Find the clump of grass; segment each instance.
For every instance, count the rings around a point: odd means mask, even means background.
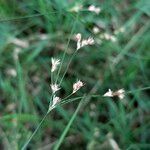
[[[56,96],[56,92],[57,92],[61,89],[60,87],[61,83],[57,84],[58,77],[57,77],[55,81],[53,81],[53,78],[54,74],[58,68],[58,67],[61,63],[61,65],[59,69],[60,72],[63,62],[62,63],[60,59],[58,59],[52,58],[51,61],[51,86],[50,84],[52,92],[51,99],[49,103],[49,107],[47,112],[37,127],[33,133],[29,138],[25,144],[23,145],[22,150],[24,150],[32,139],[33,137],[39,129],[44,121],[47,115],[62,101],[62,103],[64,99],[67,99],[74,94],[82,87],[84,86],[83,82],[79,80],[73,84],[73,89],[71,94],[66,97],[62,99],[60,97]],[[81,48],[88,45],[93,45],[94,43],[94,39],[92,38],[91,37],[86,40],[82,40],[81,42],[81,34],[77,34],[79,35],[76,35],[77,43],[77,47],[75,52],[79,50]],[[73,54],[73,57],[71,57],[70,61],[67,68],[68,69],[69,66],[74,56]],[[63,57],[62,60],[64,60],[66,51],[64,51],[64,55],[61,57]],[[61,140],[56,148],[57,150],[60,145],[61,143]],[[64,79],[65,73],[68,71],[66,70],[64,74],[63,73],[63,77]],[[75,114],[78,112],[74,112],[76,113],[73,115],[73,119],[75,116]],[[57,75],[58,76],[59,76],[59,71]],[[70,121],[72,122],[74,120]],[[61,81],[62,83],[62,78]],[[70,124],[71,126],[71,122]],[[70,39],[69,40],[70,42]]]

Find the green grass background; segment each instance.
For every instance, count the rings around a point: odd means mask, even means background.
[[[59,77],[60,80],[71,57],[76,48],[76,43],[73,39],[73,35],[80,32],[85,38],[92,36],[95,40],[94,46],[87,46],[79,50],[73,60],[61,85],[62,89],[59,94],[60,97],[66,97],[72,90],[72,85],[77,79],[81,79],[86,85],[72,97],[78,97],[86,94],[81,107],[76,115],[74,113],[78,104],[80,100],[69,103],[58,107],[49,114],[42,125],[29,144],[28,149],[48,150],[54,147],[65,129],[73,114],[74,114],[74,120],[68,128],[66,134],[63,139],[60,149],[64,150],[69,149],[80,150],[89,149],[87,150],[113,149],[109,142],[110,138],[115,140],[120,149],[141,150],[146,150],[150,149],[150,110],[149,91],[142,88],[149,87],[150,75],[150,43],[150,2],[147,0],[134,0],[130,1],[126,0],[78,0],[74,1],[70,0],[33,0],[29,1],[21,0],[0,0],[0,147],[3,149],[20,149],[32,134],[35,129],[47,111],[51,94],[50,85],[51,81],[50,77],[51,61],[51,57],[61,58],[65,50],[67,51],[65,59]],[[119,100],[116,98],[93,97],[90,95],[103,95],[109,88],[116,90],[122,88],[131,93],[126,94],[125,100]],[[113,42],[108,40],[101,39],[102,33],[108,33],[114,35],[114,31],[122,27],[126,30],[116,35],[117,41]],[[88,6],[92,4],[101,8],[101,13],[97,15],[87,11]],[[18,46],[11,41],[15,38],[28,42],[29,46],[25,47]],[[68,11],[78,4],[83,5],[83,9],[77,13]],[[14,60],[14,50],[20,47],[20,52],[18,55],[18,60]],[[17,73],[16,77],[11,76],[8,72],[11,68],[15,69]],[[99,27],[100,33],[94,34],[92,30],[94,26]],[[47,39],[41,39],[42,35],[46,35]]]

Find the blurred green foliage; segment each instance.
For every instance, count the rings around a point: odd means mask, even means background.
[[[29,1],[21,0],[0,0],[0,147],[4,149],[20,149],[32,133],[46,112],[48,108],[51,92],[50,88],[51,78],[50,80],[51,57],[61,58],[66,48],[67,50],[65,60],[59,76],[60,80],[71,57],[76,48],[76,42],[72,36],[77,33],[82,33],[83,37],[93,36],[96,43],[92,46],[87,46],[79,50],[73,60],[61,85],[62,89],[59,93],[60,97],[66,97],[72,90],[72,85],[78,78],[86,83],[84,87],[73,96],[76,97],[81,96],[85,93],[87,93],[85,101],[62,144],[60,149],[82,149],[94,150],[105,149],[114,149],[111,144],[111,140],[115,141],[121,149],[143,150],[150,149],[150,116],[150,106],[148,90],[139,90],[142,88],[149,87],[150,66],[149,62],[150,58],[150,23],[149,19],[150,15],[150,5],[148,0],[135,0],[131,1],[125,0],[92,0],[79,0],[75,1],[69,0],[33,0]],[[79,101],[75,102],[58,107],[48,115],[44,123],[28,146],[31,149],[43,149],[41,150],[51,149],[64,130],[72,115]],[[115,98],[93,97],[90,95],[103,95],[109,88],[116,90],[122,88],[130,92],[122,101]],[[93,12],[90,12],[86,9],[92,4],[102,9],[98,15]],[[101,37],[106,33],[112,35],[116,38],[116,41],[107,40]],[[69,11],[80,5],[84,6],[80,11],[76,12]],[[92,32],[94,27],[99,28],[99,33]],[[117,31],[122,28],[124,31]]]

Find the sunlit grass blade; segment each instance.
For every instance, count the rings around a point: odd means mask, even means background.
[[[70,128],[78,113],[81,107],[84,100],[84,97],[86,96],[84,96],[79,103],[77,108],[75,112],[73,114],[71,118],[63,132],[60,137],[58,141],[54,147],[54,150],[58,150],[62,143],[64,139]]]

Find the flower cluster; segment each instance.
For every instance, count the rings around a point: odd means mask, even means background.
[[[75,39],[77,40],[77,48],[76,49],[78,50],[83,47],[87,45],[93,45],[94,43],[94,39],[91,37],[90,37],[87,39],[82,39],[84,40],[81,39],[82,37],[81,33],[79,33],[75,35]]]
[[[51,84],[51,88],[52,92],[54,95],[53,96],[52,103],[49,107],[49,110],[55,107],[57,103],[59,103],[61,100],[61,98],[55,95],[57,94],[55,94],[59,89],[60,91],[60,89],[59,85],[55,84]],[[76,93],[80,88],[84,86],[83,82],[79,80],[77,82],[73,84],[73,87],[72,94]]]
[[[78,91],[82,86],[84,86],[83,82],[79,80],[77,82],[73,84],[73,92],[71,93],[74,93]]]
[[[95,7],[94,5],[90,5],[88,8],[89,11],[94,12],[97,14],[99,14],[101,10],[99,7]]]
[[[51,72],[54,72],[57,68],[60,63],[60,60],[58,59],[52,58],[51,61],[52,65],[51,70]]]
[[[117,34],[125,32],[125,28],[123,27],[120,28],[114,31],[114,34]]]
[[[81,4],[77,4],[70,9],[68,10],[71,12],[78,12],[83,10],[84,12],[83,5]],[[101,12],[101,8],[99,7],[93,6],[95,5],[90,5],[87,9],[88,11],[96,13],[97,15]]]
[[[57,105],[61,100],[61,98],[57,96],[56,97],[56,92],[60,90],[61,89],[59,85],[57,83],[53,83],[49,86],[51,87],[52,95],[52,103],[50,103],[49,107],[49,111],[56,107],[56,103]],[[79,80],[77,82],[73,84],[73,88],[72,92],[68,97],[73,94],[77,92],[82,86],[84,86],[83,82]],[[51,72],[54,72],[57,68],[60,63],[60,60],[58,59],[52,58],[51,61],[52,65]],[[80,39],[80,37],[77,38]]]
[[[92,30],[94,34],[98,34],[100,31],[98,27],[94,26]]]
[[[115,36],[107,33],[105,33],[101,35],[101,38],[104,39],[109,40],[113,42],[116,42],[117,40]]]
[[[52,106],[52,108],[56,106],[57,103],[61,101],[60,97],[58,97],[54,95],[53,98],[51,108]]]
[[[50,84],[52,92],[53,94],[56,93],[59,89],[60,91],[60,89],[59,85],[55,84],[51,84],[51,86]]]
[[[125,96],[125,90],[124,89],[120,89],[114,92],[110,89],[109,88],[108,92],[107,92],[102,96],[107,97],[112,97],[116,96],[120,99],[123,99]]]
[[[72,7],[69,11],[74,12],[79,12],[81,9],[82,11],[83,5],[79,4],[76,4],[76,5]]]

